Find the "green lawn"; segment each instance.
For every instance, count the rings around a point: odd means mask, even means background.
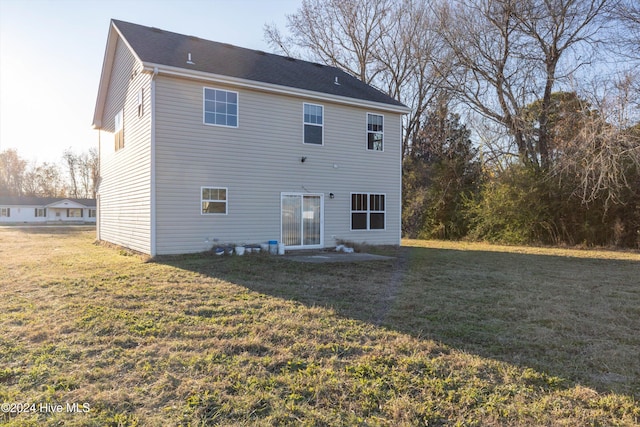
[[[305,264],[270,256],[221,257],[199,255],[148,260],[117,248],[94,245],[94,232],[69,229],[0,229],[0,404],[0,423],[16,426],[236,425],[497,426],[512,425],[631,426],[640,424],[640,253],[581,251],[406,240],[401,248],[373,248],[376,252],[396,257],[391,261],[344,264]]]

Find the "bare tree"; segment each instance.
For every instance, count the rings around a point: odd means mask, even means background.
[[[77,154],[70,149],[65,150],[63,157],[69,178],[69,196],[74,197],[91,198],[95,197],[95,191],[98,174],[98,156],[96,148],[92,148],[87,151]]]
[[[625,73],[621,78],[609,85],[609,89],[602,95],[591,93],[590,104],[582,104],[582,118],[560,123],[559,126],[572,128],[573,137],[565,137],[562,155],[554,166],[552,173],[557,176],[566,176],[576,180],[574,195],[587,205],[599,199],[604,202],[605,211],[611,204],[626,203],[622,196],[626,190],[639,191],[640,182],[634,180],[640,179],[640,124],[630,112],[638,107],[640,100],[640,93],[635,88],[635,77]]]
[[[42,164],[32,163],[25,174],[24,185],[24,195],[43,197],[61,197],[65,196],[65,183],[62,177],[59,165],[52,163],[45,162]]]
[[[289,36],[284,38],[276,27],[267,25],[265,29],[265,37],[272,46],[289,55],[297,56],[294,49],[298,48],[312,60],[332,65],[345,71],[370,84],[379,72],[375,59],[374,54],[386,32],[391,13],[392,0],[304,0],[301,7],[296,14],[287,16]]]
[[[612,11],[611,17],[614,23],[620,25],[614,25],[618,30],[616,43],[622,55],[629,58],[640,60],[640,43],[637,42],[640,40],[640,3],[636,0],[621,0]]]
[[[95,198],[96,194],[96,186],[99,174],[99,162],[98,153],[96,148],[92,148],[85,152],[81,153],[78,157],[79,162],[78,163],[80,180],[82,185],[82,193],[83,197],[91,198]]]
[[[456,0],[442,5],[439,11],[441,34],[454,57],[457,68],[447,76],[447,87],[479,114],[506,127],[522,162],[543,169],[548,169],[550,162],[548,127],[548,108],[551,104],[551,96],[559,81],[571,75],[586,59],[580,59],[580,54],[588,56],[590,48],[596,45],[599,28],[597,18],[603,14],[610,0]],[[537,100],[543,100],[535,129],[531,128],[523,117],[524,107]]]

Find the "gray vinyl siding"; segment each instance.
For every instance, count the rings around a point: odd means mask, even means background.
[[[324,246],[333,246],[338,239],[375,244],[400,244],[401,115],[368,108],[358,108],[310,99],[275,94],[159,75],[156,80],[155,123],[156,210],[157,254],[196,252],[209,249],[215,244],[232,243],[257,243],[269,240],[280,240],[280,196],[282,192],[319,193],[324,195]],[[239,128],[218,127],[203,124],[203,86],[239,92]],[[351,210],[350,195],[354,192],[366,192],[386,195],[386,230],[350,231]],[[324,105],[324,146],[303,144],[303,102]],[[200,190],[203,186],[228,188],[228,215],[201,215]],[[366,112],[384,115],[384,152],[367,150]]]
[[[145,253],[151,253],[150,233],[151,233],[150,215],[151,163],[150,150],[151,132],[150,75],[138,72],[140,66],[124,43],[118,39],[112,73],[102,119],[102,128],[100,134],[100,168],[101,180],[99,185],[98,238]],[[114,141],[114,119],[117,112],[124,108],[124,148],[115,152]],[[142,117],[138,117],[138,91],[143,88],[144,113]]]

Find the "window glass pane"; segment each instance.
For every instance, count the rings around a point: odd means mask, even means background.
[[[367,214],[365,213],[352,213],[352,229],[355,230],[366,230],[367,228]]]
[[[210,198],[210,189],[206,188],[202,189],[202,199],[205,200],[209,200]]]
[[[384,218],[385,214],[383,213],[371,213],[370,216],[370,229],[384,229]]]
[[[322,116],[323,107],[315,105],[308,104],[304,104],[304,123],[306,123],[322,125],[323,121]]]
[[[237,104],[227,104],[227,114],[233,115],[237,115]]]
[[[369,132],[368,135],[368,141],[367,148],[370,150],[382,151],[383,149],[383,135],[380,133]]]
[[[203,213],[207,213],[209,214],[213,213],[224,214],[226,213],[226,203],[224,202],[204,202],[202,203],[203,209]]]
[[[219,189],[218,192],[218,200],[226,200],[226,189]]]
[[[215,124],[215,114],[210,112],[206,112],[205,115],[205,123],[210,124]]]
[[[226,114],[227,112],[227,104],[222,102],[216,101],[215,105],[215,109],[216,113],[221,114]]]
[[[304,143],[322,145],[322,127],[314,125],[304,125]]]
[[[227,125],[230,126],[234,126],[234,127],[238,125],[237,120],[237,116],[234,116],[231,115],[227,116]]]
[[[217,90],[215,92],[215,100],[218,101],[226,102],[227,100],[227,91]]]
[[[227,102],[230,103],[237,104],[237,93],[233,92],[227,92]]]
[[[211,100],[211,101],[215,100],[215,92],[214,90],[205,88],[204,97],[205,95],[205,100]]]
[[[226,115],[222,114],[216,114],[215,117],[215,124],[222,125],[226,125]]]

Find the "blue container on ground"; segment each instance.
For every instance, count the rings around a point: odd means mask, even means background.
[[[278,253],[278,241],[276,240],[271,240],[267,243],[269,243],[269,253],[275,255],[279,254]]]

